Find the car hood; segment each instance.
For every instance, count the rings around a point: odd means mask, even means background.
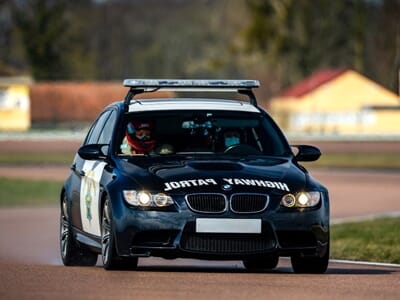
[[[233,160],[182,159],[163,161],[158,161],[147,159],[134,159],[123,161],[122,165],[123,173],[133,179],[140,186],[137,188],[153,191],[159,191],[167,193],[217,192],[222,192],[226,191],[235,192],[242,192],[247,191],[262,192],[266,190],[280,192],[289,192],[301,190],[306,186],[308,178],[308,174],[296,165],[288,158],[253,158],[255,159]]]

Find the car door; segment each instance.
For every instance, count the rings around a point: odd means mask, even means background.
[[[94,160],[87,160],[82,158],[77,154],[74,163],[74,173],[77,178],[78,184],[73,185],[75,186],[73,201],[71,211],[73,215],[73,225],[85,232],[93,235],[100,236],[100,218],[98,209],[100,198],[100,184],[104,169],[108,163],[102,159]],[[84,145],[99,144],[105,144],[109,145],[111,140],[113,130],[117,114],[115,110],[108,110],[101,114],[91,128],[84,142]],[[109,147],[105,147],[104,151],[108,151]]]

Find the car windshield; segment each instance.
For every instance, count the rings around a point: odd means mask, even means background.
[[[190,111],[181,110],[177,111],[167,111],[126,114],[122,121],[116,143],[121,146],[116,146],[119,155],[207,155],[213,154],[246,156],[251,155],[259,155],[278,156],[287,155],[290,151],[286,141],[277,127],[270,118],[260,113],[225,111]]]

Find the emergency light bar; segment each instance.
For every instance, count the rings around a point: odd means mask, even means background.
[[[175,89],[188,88],[212,88],[223,88],[232,89],[247,88],[247,89],[260,87],[259,81],[255,80],[184,80],[162,79],[151,80],[143,79],[126,79],[123,83],[125,87],[142,88],[158,88],[162,89],[167,88]]]
[[[248,96],[253,105],[257,106],[257,102],[251,88],[257,88],[261,85],[258,80],[202,80],[168,79],[124,79],[123,85],[130,88],[128,94],[126,95],[124,103],[126,112],[128,109],[130,102],[135,95],[146,92],[154,92],[159,90],[172,91],[181,91],[196,92],[200,91],[211,92],[236,92]]]

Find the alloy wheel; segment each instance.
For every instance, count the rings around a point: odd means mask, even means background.
[[[111,243],[111,222],[109,209],[109,204],[108,200],[106,200],[103,211],[102,222],[102,250],[103,264],[108,264],[110,259],[111,259],[110,255]]]

